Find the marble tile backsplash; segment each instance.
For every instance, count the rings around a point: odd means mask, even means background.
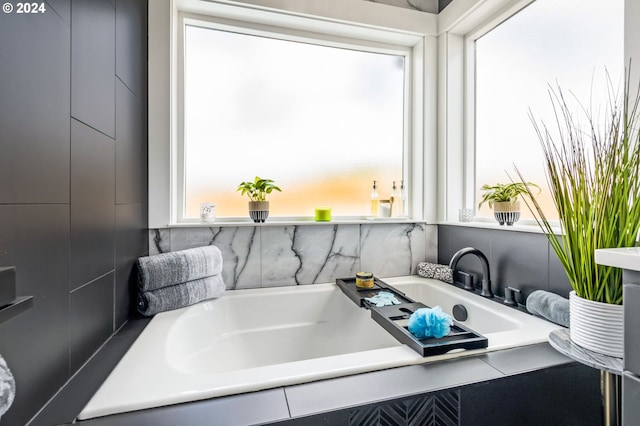
[[[215,244],[221,250],[224,262],[223,276],[228,289],[254,288],[332,282],[337,278],[354,276],[360,270],[372,271],[376,276],[385,277],[415,274],[419,261],[437,261],[437,226],[420,223],[386,224],[369,224],[285,225],[223,227],[193,227],[162,229],[150,229],[149,234],[149,247],[150,255]]]

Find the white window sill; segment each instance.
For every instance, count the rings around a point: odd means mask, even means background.
[[[542,234],[543,232],[541,228],[533,221],[526,221],[523,223],[518,222],[511,226],[500,225],[496,222],[486,221],[477,221],[467,222],[444,221],[436,223],[439,225],[456,226],[488,229],[505,231],[520,232],[537,233]],[[561,230],[559,225],[553,226],[553,230],[556,235],[561,235]]]
[[[261,227],[276,226],[306,226],[329,225],[350,225],[373,224],[414,224],[414,223],[427,224],[425,220],[415,220],[408,218],[387,218],[365,219],[343,219],[337,218],[330,221],[315,221],[311,218],[303,219],[269,219],[263,223],[254,223],[248,218],[245,220],[219,220],[212,222],[185,222],[169,224],[163,228],[192,228],[215,227],[230,227],[257,226]]]

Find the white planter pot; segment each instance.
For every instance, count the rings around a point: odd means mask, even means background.
[[[581,298],[572,291],[570,295],[570,336],[572,341],[586,349],[602,354],[623,359],[624,347],[624,329],[623,325],[624,313],[623,306],[592,301]]]

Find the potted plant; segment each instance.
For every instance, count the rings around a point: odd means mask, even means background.
[[[269,203],[266,199],[266,196],[275,190],[281,192],[281,189],[275,185],[273,180],[269,179],[264,179],[256,176],[253,181],[246,181],[239,184],[237,191],[241,191],[241,195],[247,195],[249,198],[249,216],[255,223],[263,222],[267,219],[269,212]]]
[[[494,209],[494,216],[500,225],[504,225],[505,223],[509,226],[518,221],[520,216],[520,205],[519,196],[528,194],[527,186],[539,188],[536,184],[529,182],[525,184],[522,182],[513,182],[505,184],[498,183],[494,185],[485,184],[480,189],[484,191],[481,201],[478,206],[479,209],[485,202]]]
[[[556,114],[557,136],[552,136],[552,132],[542,123],[532,120],[543,150],[547,177],[554,202],[558,211],[561,233],[559,238],[534,195],[528,191],[533,204],[529,207],[563,266],[573,290],[570,295],[570,333],[572,341],[588,349],[616,357],[623,357],[623,313],[622,304],[623,292],[622,273],[621,269],[595,264],[595,250],[601,248],[634,247],[640,230],[640,134],[638,130],[640,93],[631,99],[629,92],[629,75],[626,76],[622,96],[612,93],[609,80],[609,103],[600,109],[605,112],[601,118],[579,105],[580,117],[576,117],[574,109],[565,98],[560,88],[549,91]],[[517,171],[523,182],[522,174]]]

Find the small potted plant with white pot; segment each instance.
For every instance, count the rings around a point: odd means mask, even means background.
[[[507,224],[509,226],[518,221],[520,217],[520,206],[519,195],[528,195],[528,190],[526,185],[540,189],[536,184],[529,182],[525,183],[521,182],[506,183],[508,184],[497,183],[493,185],[484,184],[480,189],[484,191],[481,201],[478,206],[479,209],[485,202],[494,210],[494,216],[496,220],[501,225]]]
[[[269,214],[269,201],[266,200],[266,196],[274,191],[281,192],[281,189],[275,185],[273,180],[269,179],[264,179],[256,176],[253,181],[245,181],[240,183],[237,189],[243,195],[247,195],[249,198],[249,217],[256,223],[265,222]]]

